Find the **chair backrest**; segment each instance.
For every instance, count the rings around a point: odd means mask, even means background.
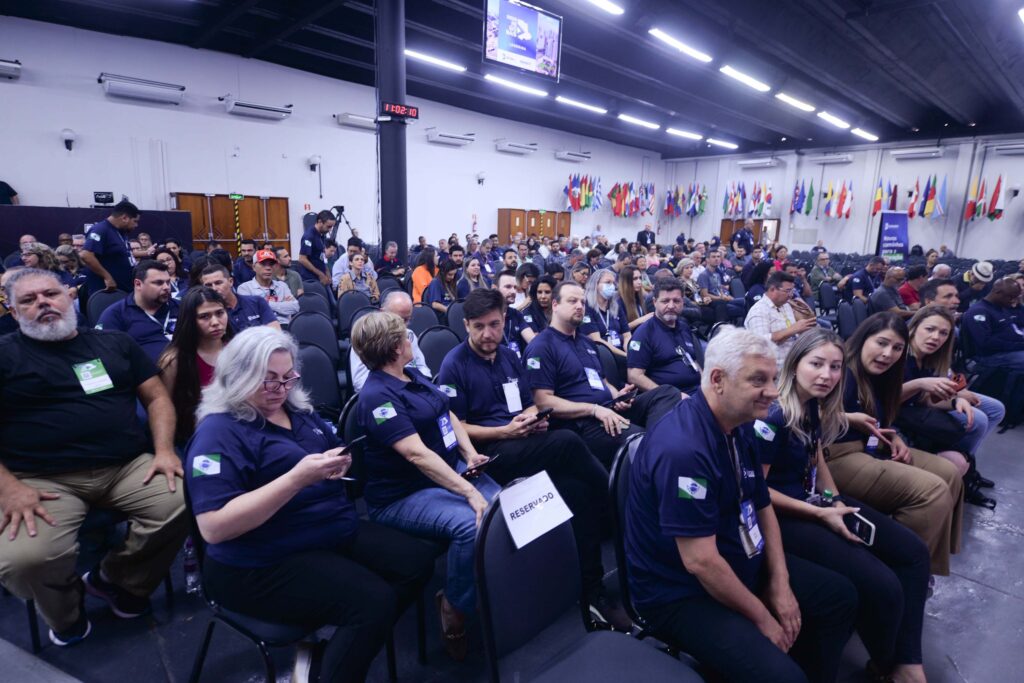
[[[475,572],[479,595],[480,617],[492,680],[497,680],[497,662],[501,656],[523,645],[556,620],[581,597],[581,582],[575,541],[570,522],[565,522],[520,549],[516,548],[501,510],[500,499],[495,497],[485,512],[477,533],[475,549]]]
[[[401,283],[393,277],[387,276],[380,276],[377,281],[378,289],[382,300],[385,293],[392,290],[403,290],[403,287]]]
[[[366,315],[372,312],[378,311],[379,309],[371,305],[360,308],[353,313],[350,320],[350,325],[354,326],[357,320]]]
[[[93,325],[97,323],[102,313],[109,307],[127,296],[126,292],[118,290],[112,291],[103,291],[91,293],[89,296],[87,306],[88,322]]]
[[[743,298],[746,293],[746,289],[742,281],[738,275],[730,280],[730,291],[732,296],[736,298]]]
[[[617,388],[621,388],[625,383],[620,371],[616,358],[610,349],[601,343],[596,343],[598,354],[605,377],[611,384]]]
[[[611,508],[612,536],[616,562],[621,601],[627,612],[634,622],[643,625],[644,621],[632,604],[629,589],[624,535],[625,531],[625,512],[631,478],[631,467],[644,433],[639,433],[631,436],[619,447],[611,469],[609,483],[609,497]]]
[[[447,312],[447,325],[456,335],[461,342],[468,337],[468,333],[465,328],[463,302],[461,301],[456,301],[449,305]]]
[[[296,314],[293,318],[289,327],[289,331],[301,345],[315,345],[325,352],[337,368],[340,356],[335,328],[327,316],[319,312],[313,311],[307,311]]]
[[[337,375],[334,364],[325,352],[315,344],[301,346],[298,355],[302,376],[301,380],[302,385],[309,393],[315,411],[326,419],[332,422],[337,419],[342,407],[342,399],[338,383]]]
[[[856,318],[852,306],[849,302],[844,301],[839,304],[837,316],[838,330],[839,335],[845,340],[849,338],[853,333],[857,326]]]
[[[856,323],[858,326],[867,318],[869,314],[867,306],[859,297],[853,297],[851,303]]]
[[[828,282],[822,282],[819,287],[818,296],[818,306],[824,312],[829,312],[834,310],[838,307],[839,299],[836,286]]]
[[[329,294],[327,289],[321,282],[314,280],[303,280],[302,287],[304,293],[315,294],[321,296],[325,301],[329,302],[333,300],[333,296]]]
[[[460,343],[459,339],[451,329],[436,324],[419,336],[419,346],[428,367],[435,373],[439,370],[446,355]]]
[[[315,311],[321,313],[329,318],[331,313],[330,305],[324,297],[318,294],[305,291],[298,299],[300,307],[300,311]]]
[[[420,336],[428,329],[437,325],[437,318],[435,313],[429,306],[423,305],[414,305],[412,315],[407,327]]]
[[[348,444],[358,437],[363,435],[363,431],[357,422],[355,409],[358,401],[358,395],[354,395],[348,400],[343,409],[338,424],[338,433],[343,442]],[[348,483],[347,490],[350,498],[354,500],[362,495],[365,484],[365,468],[364,451],[361,444],[357,444],[350,449],[352,461],[348,475],[356,480]]]
[[[339,297],[337,305],[338,337],[342,339],[348,339],[351,333],[352,319],[353,314],[361,308],[371,306],[371,299],[363,293],[355,290],[350,290]]]

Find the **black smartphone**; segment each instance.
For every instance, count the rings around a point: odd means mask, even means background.
[[[537,412],[535,416],[535,421],[539,421],[545,419],[549,417],[553,414],[554,410],[553,408],[547,408]]]
[[[612,403],[625,402],[631,401],[635,399],[638,393],[638,388],[634,388],[626,393],[614,399]]]
[[[353,446],[360,443],[366,439],[367,435],[364,434],[352,440],[343,447],[341,454],[349,454]]]
[[[461,475],[462,477],[467,479],[472,478],[480,474],[500,457],[500,452],[491,457],[485,462],[464,471]]]

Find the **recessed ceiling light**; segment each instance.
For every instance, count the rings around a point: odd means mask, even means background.
[[[613,15],[621,15],[624,13],[624,9],[616,4],[607,0],[587,0],[592,4],[601,9]]]
[[[844,129],[848,129],[851,125],[843,120],[825,111],[821,111],[816,114],[819,117],[836,127]]]
[[[545,91],[527,86],[489,74],[486,74],[484,79],[500,85],[526,93],[541,97],[545,97],[549,94]]]
[[[813,112],[816,108],[809,104],[784,93],[780,92],[775,95],[776,98],[794,107],[806,112]]]
[[[1022,22],[1024,22],[1024,8],[1023,8],[1018,11],[1018,15]]]
[[[874,142],[878,140],[878,136],[859,128],[853,128],[850,132],[864,139]]]
[[[626,122],[653,130],[658,130],[661,125],[625,114],[619,114],[618,118]]]
[[[738,145],[734,143],[729,142],[712,138],[707,138],[707,143],[718,146],[730,149],[737,149]]]
[[[911,132],[918,132],[920,131],[919,127],[914,126],[916,127],[911,127]]]
[[[407,57],[457,72],[464,72],[468,69],[464,66],[413,50],[405,49],[404,53]]]
[[[600,114],[606,114],[607,110],[600,107],[575,100],[560,95],[555,98],[558,102]]]
[[[976,126],[976,122],[970,122],[966,125],[968,125],[968,127],[974,127]],[[1022,11],[1024,11],[1023,9]]]
[[[698,134],[670,127],[666,129],[666,133],[676,136],[690,139],[695,140],[700,140],[704,137]]]
[[[784,136],[780,138],[780,141],[784,142],[787,141],[787,137]]]
[[[725,65],[719,69],[724,74],[760,92],[768,92],[771,88],[766,84],[744,73],[739,71],[728,65]]]
[[[649,30],[649,34],[693,58],[705,63],[712,61],[712,57],[703,52],[694,48],[671,36],[658,28],[653,28]]]

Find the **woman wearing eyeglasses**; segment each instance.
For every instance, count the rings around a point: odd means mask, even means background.
[[[307,393],[299,384],[296,343],[288,334],[268,327],[253,327],[238,334],[220,355],[213,381],[205,390],[197,414],[198,427],[188,447],[186,483],[199,531],[207,545],[203,573],[205,594],[228,609],[269,621],[299,624],[329,624],[338,627],[328,642],[311,653],[301,651],[296,663],[296,672],[312,681],[363,682],[370,664],[384,644],[397,616],[419,593],[433,571],[433,550],[399,531],[359,519],[340,479],[352,463],[335,434],[312,410]]]

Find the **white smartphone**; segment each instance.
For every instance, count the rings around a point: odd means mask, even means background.
[[[875,525],[857,512],[848,514],[843,517],[844,522],[849,531],[862,540],[868,546],[872,546],[874,541],[876,528]]]

